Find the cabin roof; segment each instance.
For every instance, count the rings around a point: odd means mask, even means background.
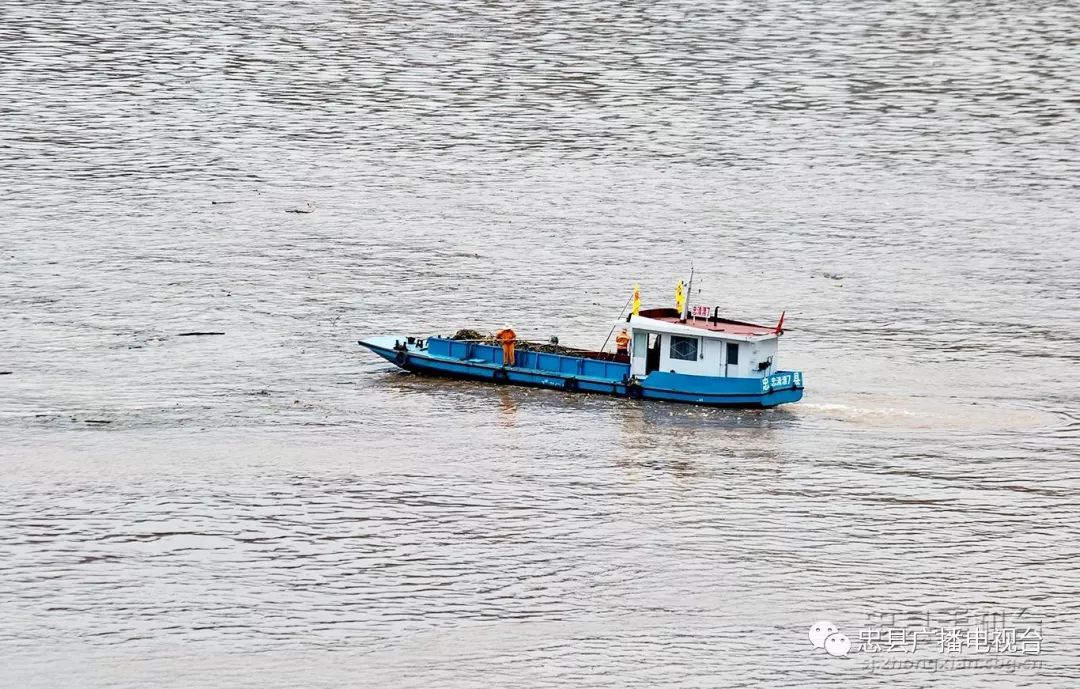
[[[673,325],[701,330],[720,335],[726,334],[742,337],[755,337],[773,335],[777,334],[775,327],[721,318],[688,316],[685,322],[680,321],[680,314],[675,308],[658,308],[639,311],[638,317],[650,319]]]

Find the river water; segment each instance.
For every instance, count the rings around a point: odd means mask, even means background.
[[[651,2],[403,3],[91,0],[0,5],[0,321],[0,567],[0,687],[23,687],[926,686],[1075,687],[1080,680],[1080,376],[1078,370],[1080,155],[1080,9],[1072,2]],[[513,324],[522,336],[599,347],[636,281],[646,306],[666,304],[694,265],[694,303],[719,304],[728,315],[770,323],[787,310],[780,364],[806,372],[804,401],[771,411],[715,410],[411,377],[357,348],[361,335],[426,334]],[[809,644],[810,624],[830,619],[855,642],[897,613],[941,632],[959,615],[999,614],[1042,641],[1019,650],[854,648],[837,658]],[[984,666],[895,668],[879,662],[964,657]]]

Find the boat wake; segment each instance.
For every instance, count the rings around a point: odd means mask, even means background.
[[[866,395],[855,398],[825,402],[805,402],[791,411],[794,416],[819,419],[868,428],[891,428],[911,430],[942,431],[995,431],[1030,430],[1057,426],[1060,420],[1054,414],[1043,410],[1009,408],[985,402],[970,402],[919,397],[895,397]]]

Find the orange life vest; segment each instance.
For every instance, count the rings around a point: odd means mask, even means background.
[[[504,329],[495,334],[495,339],[504,345],[513,343],[517,339],[515,331],[511,329]]]

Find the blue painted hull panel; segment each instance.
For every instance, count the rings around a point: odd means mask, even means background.
[[[797,401],[802,398],[803,378],[801,372],[781,371],[765,378],[732,378],[699,376],[655,371],[643,378],[632,382],[629,364],[554,354],[517,351],[513,367],[503,367],[501,348],[480,343],[469,343],[440,338],[429,338],[421,344],[408,344],[402,352],[394,346],[407,341],[405,337],[384,336],[361,340],[360,344],[403,369],[422,374],[577,391],[713,406],[748,406],[769,407]]]

